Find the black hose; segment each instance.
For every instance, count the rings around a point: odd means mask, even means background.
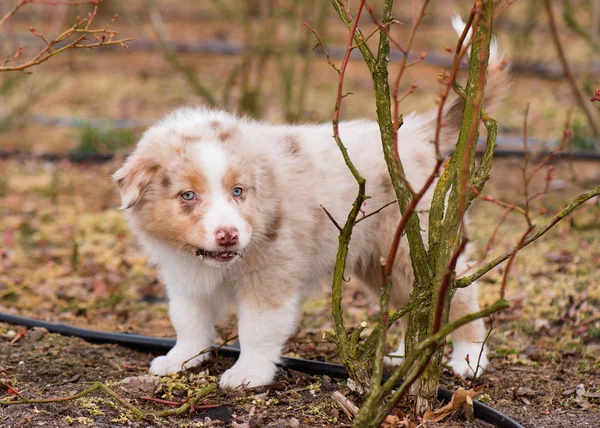
[[[80,153],[76,152],[64,153],[51,152],[34,154],[34,153],[18,150],[0,150],[0,159],[14,159],[23,161],[32,159],[50,162],[59,162],[67,160],[73,163],[104,163],[114,159],[116,155],[109,153]],[[109,124],[120,129],[130,129],[136,126],[136,122],[124,119],[112,121],[109,119],[87,120],[65,117],[49,117],[37,115],[30,117],[35,121],[42,118],[44,123],[54,126],[79,127],[86,126],[94,128],[100,128]],[[507,157],[523,157],[525,153],[518,145],[523,143],[521,137],[504,136],[500,135],[496,141],[498,145],[494,153],[494,158]],[[562,159],[596,161],[600,161],[600,151],[584,150],[578,150],[571,152],[562,151],[551,155],[554,160]],[[552,140],[541,140],[529,138],[528,145],[544,148],[540,151],[534,150],[529,155],[535,159],[540,159],[548,153],[548,147],[554,147],[556,143]],[[483,147],[478,146],[478,154],[482,153]],[[600,141],[595,141],[596,146],[600,146]],[[479,144],[483,144],[484,139],[480,139]]]
[[[199,41],[171,41],[168,48],[176,53],[193,54],[206,54],[230,56],[242,56],[245,51],[243,44],[225,40],[215,39],[207,39]],[[555,61],[539,61],[530,61],[512,62],[511,71],[518,75],[530,75],[549,80],[557,80],[564,79],[564,74],[560,65]],[[452,63],[452,57],[446,53],[434,52],[428,52],[425,58],[420,61],[430,66],[445,68],[450,68]],[[132,51],[156,51],[156,42],[137,38],[127,43]],[[341,45],[330,45],[327,50],[331,59],[340,59],[344,57],[346,47]],[[30,43],[31,38],[16,36],[17,43],[35,48],[38,44],[42,48],[42,43]],[[394,50],[389,53],[389,61],[393,63],[400,62],[404,56],[402,52]],[[121,49],[120,45],[106,45],[100,52],[106,52]],[[409,61],[413,62],[421,57],[421,53],[409,55]],[[600,64],[595,61],[592,65],[592,72],[597,73],[600,68]],[[353,52],[349,59],[362,60],[359,52]],[[315,51],[322,57],[326,55],[324,51],[319,45]],[[576,64],[577,68],[582,71],[582,64]],[[302,48],[297,50],[299,54],[303,52]]]
[[[140,351],[156,353],[167,353],[175,344],[176,340],[167,338],[159,338],[126,333],[111,333],[75,327],[64,324],[52,323],[29,318],[0,313],[0,322],[29,327],[43,327],[52,333],[81,338],[93,343],[103,343],[116,344]],[[333,378],[348,379],[348,373],[342,365],[290,357],[281,357],[281,366],[312,375],[326,375]],[[474,401],[474,413],[476,418],[502,428],[524,428],[522,425],[492,408],[478,401]],[[237,358],[240,352],[238,348],[226,346],[219,347],[212,345],[213,350],[221,356]],[[438,401],[449,402],[454,392],[438,386]]]

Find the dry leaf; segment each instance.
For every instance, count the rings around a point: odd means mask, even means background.
[[[410,421],[406,415],[402,411],[398,411],[395,415],[388,415],[382,423],[381,428],[417,428],[417,426],[414,422]]]
[[[135,396],[139,396],[152,394],[154,390],[160,382],[160,378],[156,376],[144,375],[142,376],[136,376],[128,377],[122,380],[120,387],[122,390]]]
[[[484,387],[478,387],[471,390],[466,390],[461,387],[455,391],[449,404],[435,411],[427,410],[423,417],[423,421],[429,421],[438,422],[453,414],[458,411],[464,412],[468,420],[473,417],[473,399],[484,392]]]

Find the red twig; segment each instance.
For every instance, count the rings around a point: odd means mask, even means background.
[[[345,73],[350,57],[352,50],[353,40],[358,24],[361,13],[366,1],[367,0],[361,0],[350,30],[348,36],[347,48],[339,71],[336,101],[333,118],[333,124],[334,138],[339,139],[339,119],[341,104],[343,97],[343,85]]]
[[[381,23],[378,21],[372,6],[366,5],[367,10],[371,16],[373,22],[376,24],[377,28],[375,32],[379,30],[383,31],[387,37],[390,42],[401,52],[405,55],[409,53],[393,38],[392,38],[390,33],[387,27],[392,24],[403,24],[397,20],[393,20],[386,24]]]
[[[459,257],[466,247],[468,241],[463,238],[451,257],[450,261],[443,278],[438,291],[438,295],[431,335],[436,334],[439,330],[441,326],[445,304],[444,304],[448,290],[453,282],[457,262]]]
[[[529,228],[532,224],[531,219],[529,215],[529,186],[530,180],[527,176],[527,169],[529,161],[528,138],[528,122],[527,124],[529,108],[529,103],[527,103],[526,108],[524,113],[523,134],[523,141],[524,159],[521,167],[523,179],[523,188],[525,203],[524,216],[526,220]]]
[[[376,214],[377,214],[389,206],[397,203],[397,199],[386,204],[380,208],[375,211],[368,214],[365,214],[363,211],[363,216],[356,221],[355,224],[357,224],[362,221]]]
[[[415,36],[430,0],[424,0],[424,1],[419,14],[413,17],[413,23],[405,49],[401,51],[403,55],[400,65],[400,68],[393,85],[392,94],[394,102],[393,106],[394,134],[394,142],[395,156],[398,156],[398,135],[397,131],[399,128],[399,106],[400,100],[398,96],[399,90],[399,85],[407,65],[408,56],[411,50]],[[412,10],[416,13],[416,7]],[[388,34],[389,39],[389,31]]]
[[[140,398],[144,400],[153,402],[166,405],[173,406],[180,406],[186,403],[189,399],[189,398],[183,401],[173,401],[147,396],[141,396]]]
[[[304,22],[304,26],[305,26],[314,34],[318,41],[317,45],[313,48],[313,50],[320,46],[322,47],[326,56],[327,61],[336,72],[340,73],[340,70],[336,67],[335,63],[331,60],[329,52],[325,44],[322,40],[317,31],[313,28],[306,22]]]
[[[129,48],[125,43],[131,40],[131,38],[116,40],[117,32],[109,29],[119,16],[115,15],[104,27],[97,29],[90,29],[90,26],[97,13],[97,6],[95,6],[93,12],[88,13],[87,18],[83,19],[78,18],[75,24],[50,41],[42,34],[37,32],[35,28],[30,26],[30,30],[33,35],[41,39],[47,45],[32,59],[24,63],[13,66],[5,65],[21,55],[20,47],[12,58],[4,62],[5,66],[0,66],[0,72],[7,71],[23,71],[47,61],[52,57],[69,49],[82,48],[90,49],[108,45],[118,45],[124,48]],[[13,15],[20,8],[25,4],[30,3],[59,4],[67,4],[71,5],[82,4],[98,4],[101,0],[97,0],[85,2],[46,2],[42,0],[21,0],[21,2],[14,6],[0,21],[0,26]],[[93,35],[96,41],[91,43],[82,43],[88,35]],[[55,48],[68,40],[72,40],[60,48]]]
[[[435,179],[436,175],[432,173],[427,179],[425,183],[417,194],[412,197],[397,226],[392,244],[390,248],[386,262],[386,275],[391,275],[393,265],[398,250],[401,237],[404,231],[409,218],[414,212],[417,205],[424,195]]]
[[[326,214],[328,217],[340,232],[342,231],[342,227],[339,224],[335,219],[331,213],[322,205],[320,205],[320,206]]]
[[[479,260],[479,263],[482,263],[485,259],[490,250],[492,249],[495,238],[501,226],[508,217],[508,216],[514,209],[513,205],[506,209],[502,216],[500,220],[497,224],[489,238],[483,253]]]
[[[73,1],[61,1],[39,0],[21,0],[11,8],[0,20],[0,27],[9,19],[20,9],[27,4],[32,3],[44,4],[51,5],[70,5],[72,6],[77,5],[92,4],[97,5],[105,0],[95,0]]]
[[[392,244],[386,262],[386,271],[388,275],[391,274],[393,265],[401,238],[409,218],[424,195],[438,175],[443,162],[439,149],[440,130],[442,126],[443,108],[457,74],[460,63],[467,50],[467,47],[463,48],[464,40],[468,31],[469,25],[466,25],[464,30],[457,44],[451,72],[446,82],[446,86],[439,101],[435,136],[434,143],[436,150],[437,160],[433,170],[418,193],[413,192],[413,196],[402,217],[397,226]],[[395,149],[397,155],[398,131],[398,123],[399,117],[398,112],[400,99],[398,99],[397,92],[399,84],[399,79],[402,75],[402,67],[394,84],[393,96],[394,94],[394,107]],[[407,48],[407,55],[411,45],[414,34],[427,5],[427,0],[421,10],[419,21],[413,26],[412,36]],[[468,20],[468,23],[472,22],[475,11],[473,8]],[[405,65],[406,55],[403,59]]]
[[[463,45],[474,18],[476,9],[477,8],[473,7],[462,32],[456,45],[454,57],[450,73],[445,80],[445,87],[440,96],[437,115],[435,134],[433,143],[435,147],[437,159],[442,157],[439,149],[439,142],[441,134],[443,114],[443,108],[445,104],[455,80],[461,63],[468,50],[470,42],[465,45]],[[436,165],[437,169],[441,166],[441,162],[440,165]]]

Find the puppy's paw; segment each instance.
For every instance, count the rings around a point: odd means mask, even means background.
[[[204,354],[200,356],[190,359],[182,355],[190,355],[188,354],[182,354],[176,353],[170,355],[160,356],[154,359],[151,363],[149,371],[152,375],[164,376],[180,372],[186,369],[200,365],[204,361],[208,358],[208,354]]]
[[[464,379],[476,377],[480,376],[486,368],[488,364],[487,349],[485,346],[482,353],[482,344],[470,342],[458,342],[454,344],[453,353],[448,365],[454,373]]]
[[[220,379],[219,386],[223,389],[250,388],[270,384],[274,379],[277,368],[275,364],[271,362],[253,362],[247,363],[243,361],[238,361],[234,366],[223,373]]]

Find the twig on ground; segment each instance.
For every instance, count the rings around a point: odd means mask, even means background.
[[[115,392],[100,382],[94,382],[91,387],[71,396],[61,397],[55,397],[40,399],[27,399],[17,392],[16,395],[20,400],[0,400],[0,406],[38,404],[42,404],[62,402],[75,400],[91,394],[97,391],[103,391],[128,409],[138,420],[156,417],[176,416],[187,412],[200,400],[216,389],[216,384],[209,384],[192,395],[178,408],[155,412],[145,412],[121,397]],[[0,381],[3,386],[7,386],[6,382]],[[166,402],[161,404],[167,404]]]
[[[339,405],[349,419],[352,420],[358,411],[359,410],[357,406],[340,392],[336,390],[332,395],[333,400]]]

